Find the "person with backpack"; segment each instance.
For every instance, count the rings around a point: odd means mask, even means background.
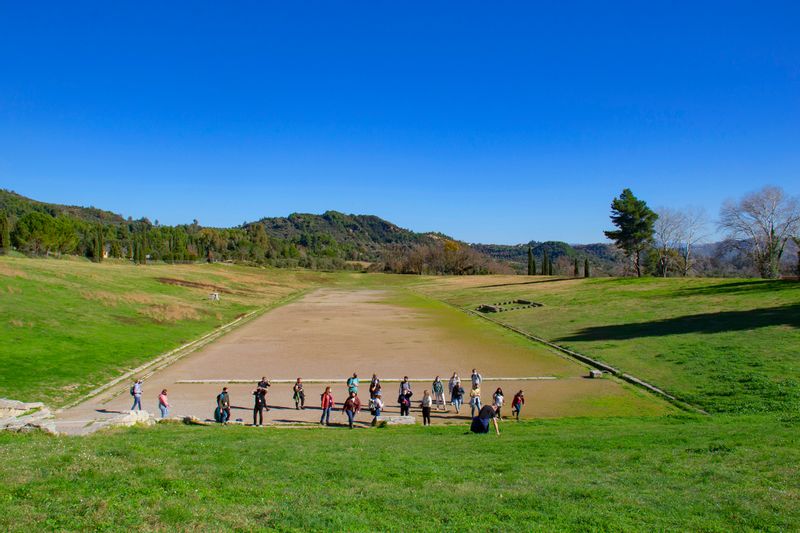
[[[400,416],[408,416],[410,409],[410,395],[404,393],[400,393],[398,397],[398,402],[400,406]]]
[[[359,383],[358,375],[354,371],[353,376],[347,379],[348,394],[353,393],[357,395]]]
[[[516,419],[519,420],[521,409],[525,402],[524,393],[521,389],[515,395],[512,401],[512,411]]]
[[[298,377],[293,387],[293,398],[295,403],[296,409],[304,409],[305,394],[304,393],[302,380]]]
[[[430,394],[426,389],[423,393],[423,396],[420,403],[423,419],[423,425],[427,426],[431,425],[431,408],[433,404],[433,399]]]
[[[133,404],[130,411],[132,411],[137,409],[141,411],[142,409],[141,400],[143,392],[142,380],[138,378],[130,388],[130,393],[133,398]]]
[[[446,410],[446,403],[444,397],[444,385],[439,376],[436,376],[432,385],[432,389],[434,396],[435,401],[439,410]]]
[[[475,411],[480,411],[481,407],[481,393],[480,389],[478,385],[473,384],[473,388],[470,392],[470,396],[471,416],[475,416]]]
[[[480,388],[483,379],[481,374],[474,368],[473,367],[471,377],[471,381],[473,388]]]
[[[158,397],[158,406],[161,413],[161,418],[167,418],[169,410],[169,405],[167,393],[167,389],[163,389]]]
[[[330,386],[326,386],[325,390],[321,396],[321,401],[322,415],[320,420],[320,424],[326,426],[330,425],[330,414],[331,410],[334,406],[334,398],[332,394]]]
[[[217,403],[217,407],[218,415],[217,420],[222,423],[226,424],[230,418],[230,401],[227,387],[223,387],[222,392],[216,397]]]
[[[460,408],[463,402],[464,390],[460,382],[456,382],[451,391],[451,403],[454,407],[457,414],[461,413],[460,412]]]
[[[457,373],[454,372],[448,383],[448,389],[451,395],[451,405],[453,400],[452,395],[454,387],[458,384],[460,384],[460,378]]]
[[[257,387],[253,392],[254,399],[253,420],[253,426],[263,426],[263,413],[266,406],[266,388]]]
[[[350,392],[350,394],[343,406],[342,412],[346,414],[348,418],[348,424],[350,429],[353,429],[354,420],[356,415],[361,409],[361,404],[360,400],[357,396],[356,392]]]
[[[400,395],[406,395],[410,399],[413,394],[408,376],[404,376],[404,377],[400,384],[399,391]]]
[[[498,419],[502,419],[501,413],[501,409],[504,403],[504,396],[502,388],[498,387],[493,396],[493,401],[495,406],[497,407],[496,412]]]

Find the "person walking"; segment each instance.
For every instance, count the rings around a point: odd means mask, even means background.
[[[493,423],[496,434],[500,436],[497,414],[497,405],[485,405],[480,410],[478,416],[473,417],[470,430],[475,433],[489,433],[489,426],[490,422]]]
[[[460,379],[457,373],[454,372],[448,383],[448,389],[451,395],[451,405],[453,401],[453,391],[456,385],[460,384]]]
[[[413,394],[408,376],[404,376],[404,377],[400,384],[399,391],[400,395],[406,395],[409,399]]]
[[[293,398],[295,403],[296,409],[304,409],[305,394],[304,393],[302,379],[298,377],[293,387]]]
[[[381,389],[380,380],[375,373],[371,379],[369,388],[370,398],[374,398],[376,396],[376,392]]]
[[[349,428],[353,429],[354,420],[356,415],[361,409],[361,402],[357,396],[356,392],[350,392],[350,394],[343,406],[343,412],[347,415]]]
[[[161,413],[161,417],[162,419],[167,417],[169,412],[169,405],[167,393],[167,389],[163,389],[158,397],[158,406]]]
[[[427,426],[431,425],[431,408],[433,404],[433,399],[429,391],[424,390],[422,399],[420,403],[422,412],[423,420],[423,425]]]
[[[504,403],[504,394],[502,388],[498,387],[493,396],[493,400],[494,404],[497,408],[496,413],[498,419],[502,419],[501,413],[501,409]]]
[[[525,403],[524,392],[520,389],[515,395],[512,401],[512,412],[518,422],[522,407]]]
[[[454,386],[451,391],[451,403],[454,407],[457,414],[460,412],[460,408],[463,402],[464,390],[459,381]]]
[[[398,397],[398,402],[400,406],[400,416],[408,416],[410,409],[410,398],[407,394],[401,393]]]
[[[358,391],[359,381],[357,374],[354,372],[352,376],[347,381],[348,393],[353,393],[357,394]]]
[[[230,401],[227,387],[223,387],[222,391],[217,397],[217,407],[219,415],[218,421],[224,424],[226,424],[230,418]]]
[[[253,392],[254,399],[253,422],[253,426],[263,426],[263,413],[266,406],[266,389],[258,387]]]
[[[471,381],[473,388],[478,387],[476,388],[480,388],[483,379],[481,374],[474,368],[473,367],[471,377]]]
[[[439,376],[436,376],[432,385],[432,389],[437,407],[440,410],[446,410],[446,403],[444,397],[444,385]]]
[[[141,411],[142,409],[141,401],[143,390],[142,379],[137,379],[131,387],[130,392],[131,396],[133,396],[133,404],[131,408],[131,412],[132,411],[137,409]]]
[[[471,416],[475,416],[475,411],[480,411],[481,407],[481,392],[479,386],[473,384],[473,388],[470,392],[470,396]]]
[[[320,420],[320,424],[326,426],[330,425],[330,413],[334,405],[334,398],[332,394],[330,386],[326,386],[325,390],[321,396],[321,401],[322,415]]]

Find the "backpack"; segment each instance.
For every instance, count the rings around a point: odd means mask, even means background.
[[[132,385],[130,388],[130,395],[133,396],[135,395],[135,385]]]

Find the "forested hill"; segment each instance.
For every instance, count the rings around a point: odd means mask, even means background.
[[[30,212],[46,213],[54,217],[61,215],[68,216],[82,221],[115,224],[120,224],[126,222],[122,216],[112,212],[90,207],[71,206],[37,201],[4,189],[0,189],[0,211],[4,211],[13,219],[17,219]]]
[[[572,266],[577,258],[582,268],[584,260],[588,258],[596,273],[611,273],[620,260],[620,253],[610,244],[601,243],[582,245],[572,245],[559,241],[548,241],[544,242],[532,241],[528,243],[513,245],[481,244],[473,244],[471,248],[497,261],[508,263],[517,271],[521,273],[527,270],[528,249],[530,245],[536,263],[540,269],[545,255],[556,264],[556,270],[563,273],[572,272]]]

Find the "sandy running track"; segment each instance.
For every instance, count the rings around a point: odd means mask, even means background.
[[[252,389],[262,374],[274,380],[292,380],[299,376],[309,380],[342,380],[357,371],[362,382],[360,395],[366,405],[368,383],[373,371],[383,378],[430,378],[439,374],[445,382],[456,370],[468,391],[469,373],[474,366],[486,377],[554,376],[557,380],[486,382],[481,391],[486,402],[498,385],[503,387],[509,403],[514,391],[525,389],[528,402],[523,412],[525,416],[544,417],[571,415],[642,414],[663,412],[663,403],[612,379],[585,380],[586,368],[489,323],[449,308],[408,307],[388,302],[392,291],[333,289],[318,289],[299,300],[265,314],[149,377],[144,385],[143,409],[157,414],[156,397],[163,387],[169,390],[172,415],[193,415],[201,419],[211,418],[221,383],[179,383],[190,380],[249,380],[253,383],[228,383],[233,407],[232,417],[252,423]],[[129,409],[132,402],[126,382],[57,415],[57,425],[61,431],[79,433],[92,421]],[[291,396],[291,384],[274,384],[267,399],[272,409],[265,415],[265,422],[310,422],[319,420],[319,396],[325,384],[306,384],[307,410],[296,411]],[[396,413],[397,383],[384,383],[383,390],[389,413]],[[337,404],[345,398],[344,383],[331,383]],[[416,401],[430,383],[413,383]],[[366,424],[371,418],[366,411],[358,419]],[[453,418],[452,413],[439,419]]]

